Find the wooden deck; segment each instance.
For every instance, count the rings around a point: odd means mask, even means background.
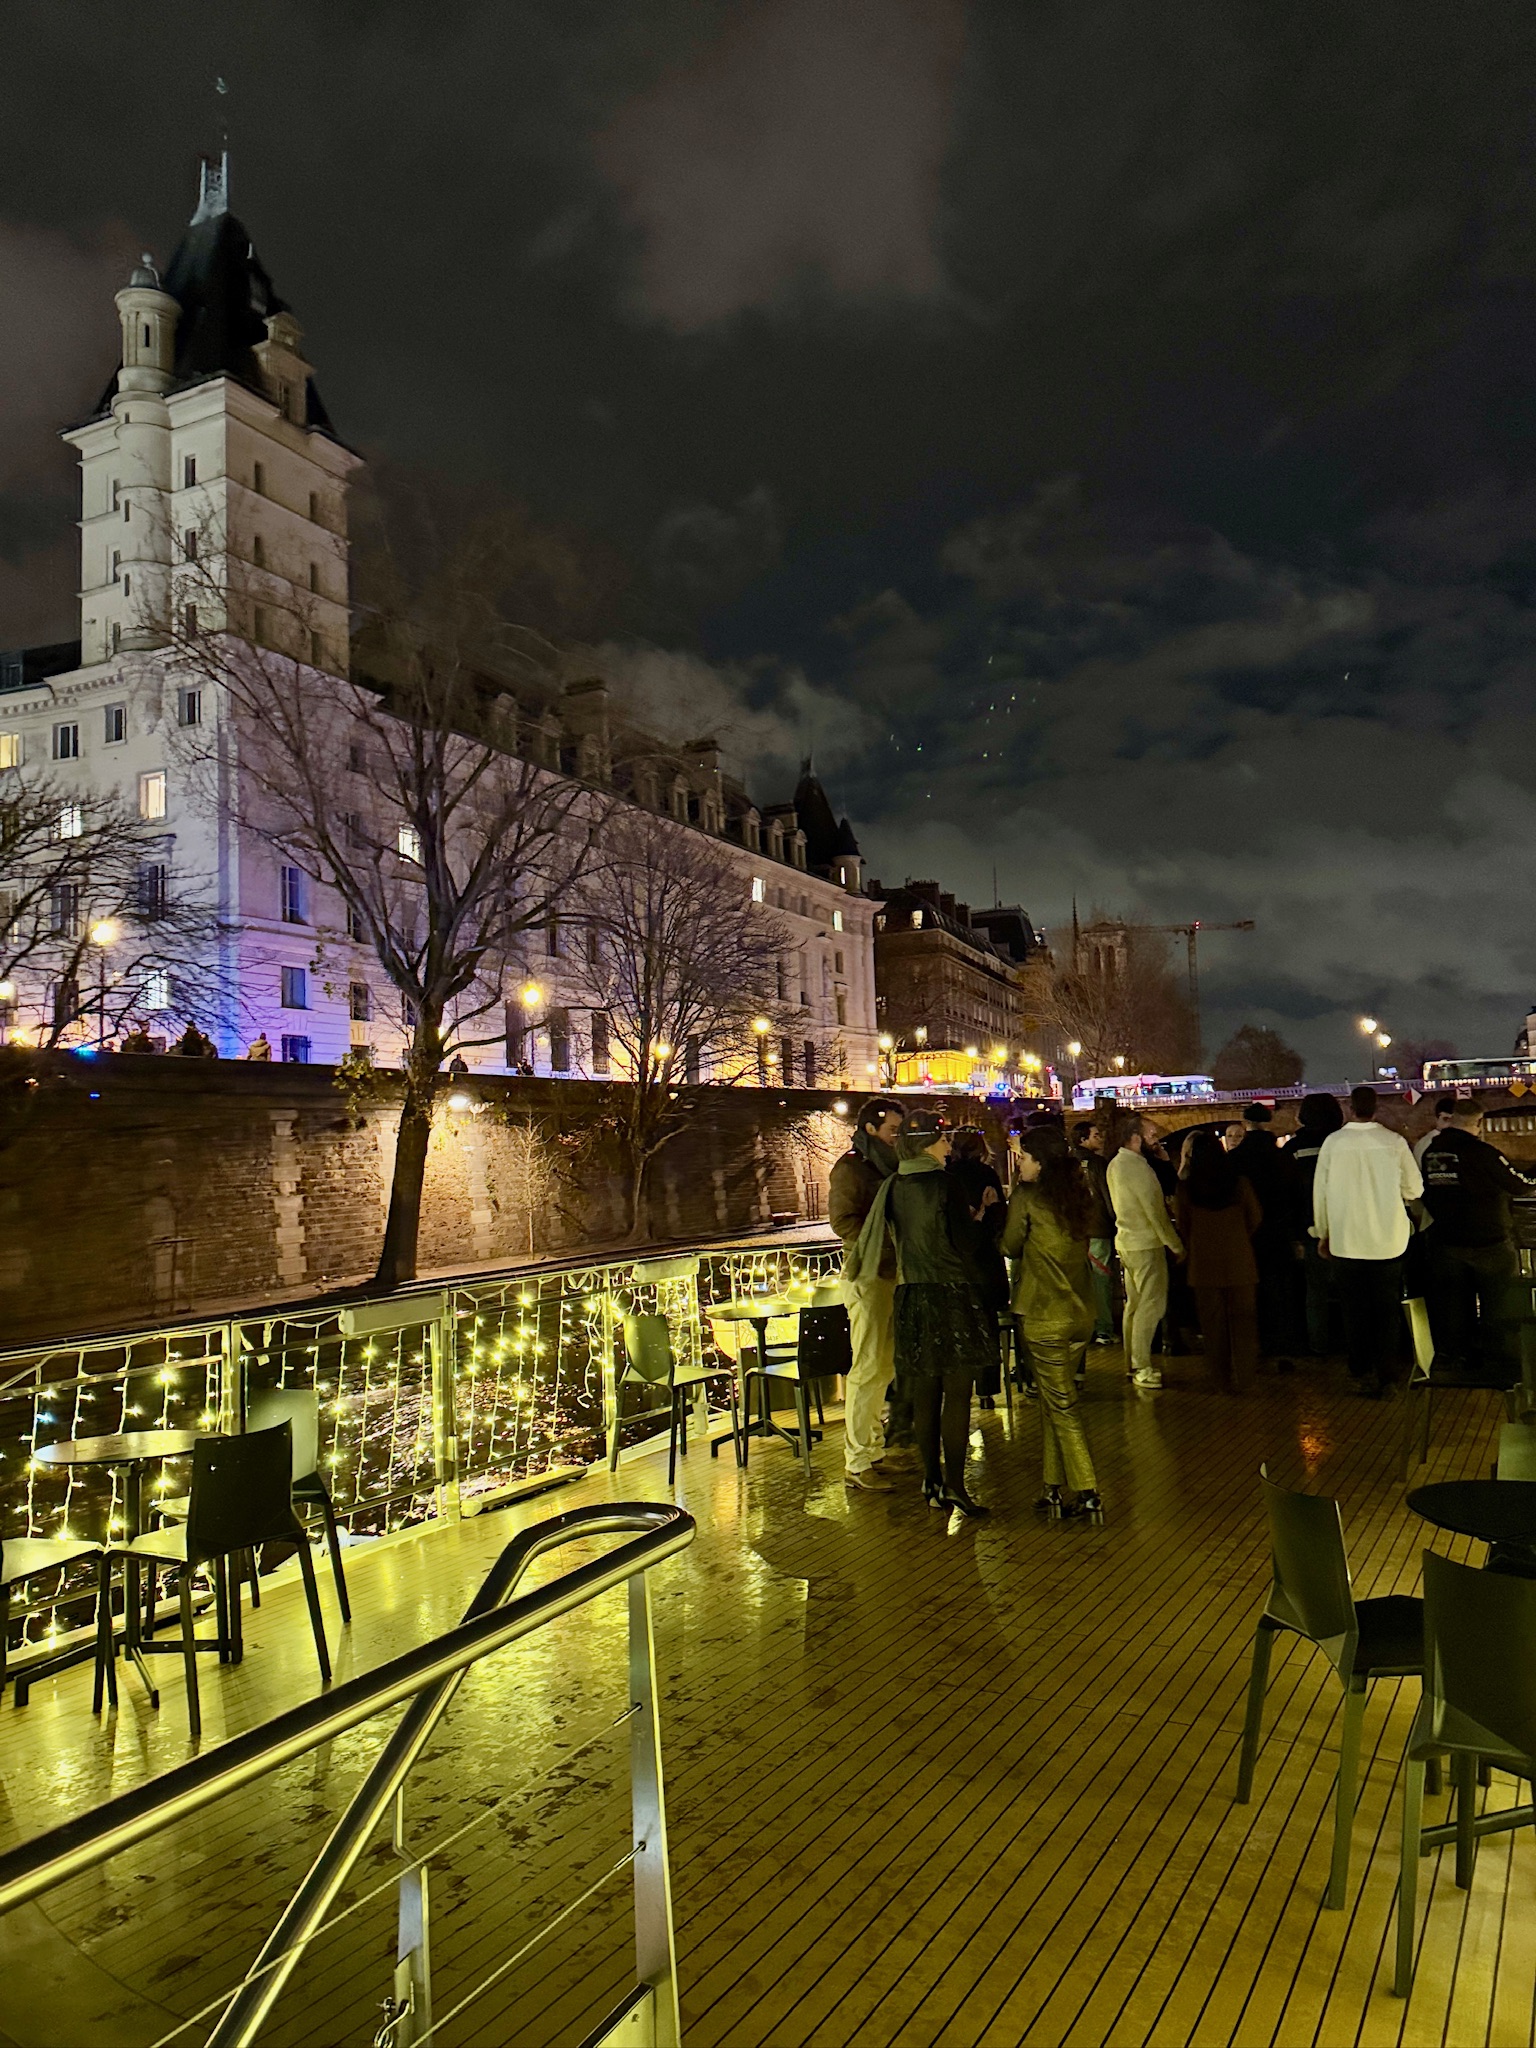
[[[1358,1593],[1412,1590],[1429,1530],[1401,1505],[1402,1406],[1354,1400],[1330,1367],[1265,1378],[1247,1400],[1206,1391],[1197,1361],[1175,1362],[1161,1394],[1132,1393],[1116,1352],[1094,1354],[1087,1415],[1111,1518],[1103,1530],[1037,1523],[1038,1420],[1030,1407],[978,1417],[974,1484],[996,1513],[952,1529],[915,1494],[847,1496],[835,1425],[808,1481],[782,1446],[756,1449],[748,1476],[693,1450],[677,1496],[700,1518],[697,1543],[654,1582],[687,2048],[1012,2048],[1021,2043],[1126,2048],[1531,2044],[1536,2033],[1536,1848],[1527,1832],[1485,1842],[1470,1893],[1454,1890],[1449,1850],[1425,1867],[1429,1909],[1412,2003],[1387,1991],[1399,1758],[1418,1685],[1378,1685],[1368,1706],[1348,1907],[1324,1912],[1338,1690],[1320,1656],[1279,1649],[1253,1804],[1231,1804],[1251,1623],[1268,1579],[1254,1469],[1342,1497]],[[363,1730],[0,1924],[0,2041],[21,2048],[129,2048],[157,2041],[239,1974],[382,1736]],[[412,1787],[412,1825],[422,1841],[474,1822],[434,1874],[434,1960],[438,2015],[623,1853],[627,1823],[626,1739],[608,1731],[623,1702],[623,1601],[613,1596],[473,1674]],[[130,1690],[117,1720],[92,1721],[83,1669],[0,1711],[0,1838],[13,1842],[186,1754],[180,1681],[168,1659],[159,1715]],[[343,1676],[454,1620],[510,1528],[584,1499],[664,1497],[665,1461],[649,1457],[516,1509],[354,1557],[355,1620],[337,1660]],[[446,2044],[574,2043],[630,1979],[628,1878],[620,1876],[435,2040]],[[269,2038],[299,2048],[370,2042],[392,1974],[393,1900],[387,1891],[326,1935],[280,2007]],[[295,1589],[279,1586],[248,1625],[245,1665],[202,1673],[209,1743],[314,1689],[315,1669]],[[1431,1468],[1434,1477],[1488,1471],[1498,1410],[1488,1395],[1443,1402]],[[356,1890],[387,1881],[392,1859],[382,1843]]]

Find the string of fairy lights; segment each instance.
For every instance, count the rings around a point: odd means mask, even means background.
[[[121,1466],[46,1466],[35,1453],[50,1442],[142,1430],[212,1430],[231,1425],[245,1395],[265,1387],[314,1387],[319,1397],[321,1467],[341,1519],[357,1535],[384,1534],[431,1518],[439,1507],[439,1453],[450,1413],[458,1445],[458,1479],[465,1496],[558,1467],[589,1464],[604,1455],[606,1400],[622,1368],[622,1320],[630,1312],[665,1316],[679,1368],[703,1366],[723,1376],[710,1392],[722,1407],[732,1360],[717,1341],[710,1311],[745,1300],[803,1298],[841,1264],[837,1247],[765,1246],[711,1250],[651,1272],[643,1260],[558,1269],[453,1287],[443,1339],[426,1323],[386,1335],[343,1337],[335,1311],[183,1325],[116,1341],[9,1354],[0,1366],[0,1526],[30,1535],[95,1538],[124,1528],[126,1474]],[[21,1617],[28,1641],[56,1633],[71,1604],[90,1598],[89,1563]],[[169,1465],[150,1478],[148,1493],[186,1490],[185,1466]],[[438,1368],[433,1347],[441,1340],[449,1354]]]

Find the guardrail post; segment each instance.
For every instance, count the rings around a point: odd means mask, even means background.
[[[641,1571],[629,1581],[629,1677],[632,1708],[631,1759],[635,1933],[637,1982],[651,1988],[654,2005],[654,2048],[680,2048],[681,2034],[655,1662],[648,1571]]]
[[[432,2031],[429,1874],[427,1864],[412,1865],[405,1837],[405,1788],[402,1784],[395,1797],[394,1851],[408,1865],[398,1880],[398,1933],[390,2048],[411,2048]]]
[[[437,1517],[446,1524],[460,1520],[459,1448],[457,1435],[455,1371],[457,1352],[457,1327],[452,1290],[444,1290],[440,1315],[428,1326],[427,1339],[430,1362],[434,1471]]]
[[[225,1435],[243,1432],[246,1412],[246,1392],[244,1382],[244,1361],[241,1324],[233,1319],[223,1325],[219,1380],[219,1409],[218,1430]]]

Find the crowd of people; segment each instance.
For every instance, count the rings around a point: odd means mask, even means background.
[[[1067,1129],[1061,1114],[1042,1109],[1008,1134],[1005,1185],[979,1128],[951,1129],[937,1110],[877,1096],[857,1112],[850,1150],[831,1173],[830,1222],[841,1241],[854,1364],[846,1386],[845,1479],[852,1489],[890,1492],[915,1467],[928,1503],[972,1518],[988,1512],[967,1484],[973,1394],[992,1406],[1005,1368],[1040,1413],[1043,1463],[1040,1509],[1054,1520],[1103,1519],[1104,1506],[1078,1401],[1090,1345],[1119,1341],[1134,1388],[1161,1389],[1159,1357],[1199,1349],[1210,1382],[1236,1395],[1248,1391],[1263,1359],[1288,1372],[1298,1356],[1344,1357],[1353,1386],[1373,1399],[1389,1392],[1403,1365],[1405,1292],[1427,1297],[1439,1373],[1465,1373],[1508,1385],[1519,1371],[1515,1329],[1505,1298],[1519,1271],[1510,1202],[1536,1189],[1482,1134],[1484,1106],[1477,1096],[1436,1102],[1432,1127],[1414,1148],[1379,1119],[1376,1090],[1356,1087],[1346,1111],[1334,1095],[1312,1094],[1299,1105],[1296,1131],[1281,1143],[1269,1105],[1254,1101],[1236,1121],[1163,1135],[1152,1119],[1107,1108]]]

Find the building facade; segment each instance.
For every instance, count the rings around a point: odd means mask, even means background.
[[[1019,905],[977,911],[942,890],[936,882],[907,880],[900,888],[884,889],[877,880],[869,884],[871,897],[883,899],[875,920],[874,951],[880,1031],[896,1054],[954,1052],[1002,1067],[1018,1065],[1018,1055],[1040,1035],[1040,1019],[1029,992],[1025,969],[1046,958],[1045,940]]]
[[[57,799],[64,831],[76,800],[115,797],[141,825],[148,894],[172,892],[206,911],[210,957],[198,975],[145,974],[112,1014],[163,1039],[194,1019],[230,1058],[264,1033],[276,1058],[331,1062],[360,1047],[390,1065],[407,1040],[404,1006],[370,950],[352,939],[336,892],[292,867],[248,825],[234,727],[219,693],[176,659],[176,640],[228,632],[312,675],[317,692],[352,668],[347,490],[361,460],[337,435],[302,350],[303,333],[228,206],[227,164],[204,166],[197,210],[163,277],[146,256],[117,297],[121,365],[92,417],[66,433],[81,467],[80,641],[0,657],[0,769]],[[756,1078],[778,1085],[861,1085],[877,1061],[872,903],[862,894],[857,847],[808,772],[794,801],[759,808],[725,768],[712,738],[672,745],[628,720],[604,677],[584,671],[534,688],[521,676],[507,726],[509,750],[610,800],[648,810],[709,842],[723,889],[738,889],[784,932],[770,1043],[761,1047]],[[601,1019],[580,1010],[575,928],[552,916],[514,965],[519,988],[508,986],[506,1039],[467,1055],[484,1067],[599,1077],[613,1071]],[[38,1036],[62,999],[40,952],[0,1000],[13,1036]],[[90,1041],[104,1022],[115,948],[103,944],[100,1017],[91,1017],[88,986],[62,1043]],[[56,909],[61,944],[86,905]],[[207,573],[210,534],[229,572]],[[349,764],[337,761],[338,801]]]

